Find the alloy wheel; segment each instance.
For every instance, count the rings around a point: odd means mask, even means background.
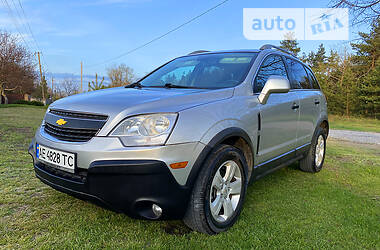
[[[242,190],[242,174],[240,169],[238,165],[235,161],[230,160],[223,163],[218,169],[214,175],[210,190],[210,207],[211,213],[214,219],[218,222],[222,223],[228,220],[234,213],[239,203]]]
[[[325,151],[325,143],[324,139],[322,135],[319,135],[316,146],[315,155],[315,164],[318,169],[321,166],[323,159]]]

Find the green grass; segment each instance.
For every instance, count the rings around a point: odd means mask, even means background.
[[[46,106],[39,106],[27,104],[0,104],[0,108],[12,108],[12,107],[16,108],[27,107],[36,108],[45,109],[48,107]]]
[[[333,129],[351,130],[358,131],[363,131],[376,132],[380,133],[380,120],[378,119],[365,118],[355,117],[349,117],[334,115],[329,115],[329,120],[330,128]]]
[[[351,144],[334,141],[329,141],[324,169],[319,174],[310,174],[299,171],[296,164],[278,171],[260,180],[249,187],[244,209],[238,222],[228,232],[213,236],[209,236],[190,231],[179,221],[152,222],[132,219],[124,215],[115,213],[56,191],[37,180],[34,175],[31,158],[27,153],[28,145],[44,114],[44,109],[36,107],[0,108],[0,248],[94,248],[194,248],[198,249],[225,248],[297,248],[318,249],[323,248],[380,249],[380,151],[378,146],[365,146],[357,147]]]

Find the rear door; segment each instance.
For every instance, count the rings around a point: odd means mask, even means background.
[[[298,96],[300,103],[300,113],[298,129],[297,136],[297,147],[310,143],[316,126],[317,121],[320,111],[320,99],[321,97],[319,93],[320,91],[314,88],[310,78],[306,70],[310,70],[305,67],[299,62],[295,60],[290,58],[286,58],[286,60],[290,74],[292,74],[292,83]]]
[[[259,164],[273,159],[278,156],[286,154],[295,149],[297,134],[297,125],[299,113],[299,103],[297,93],[291,91],[287,93],[274,93],[270,95],[266,104],[260,104],[260,115],[261,125],[259,133],[260,134],[257,152],[257,157]],[[256,76],[254,84],[254,93],[260,93],[270,75],[279,75],[288,78],[284,62],[281,56],[277,55],[269,55],[263,62]]]

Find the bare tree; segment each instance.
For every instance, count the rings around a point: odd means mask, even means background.
[[[78,84],[71,78],[65,78],[60,84],[59,89],[60,95],[63,96],[70,96],[72,95],[77,94],[81,91],[80,90],[79,84]]]
[[[131,84],[135,80],[135,76],[133,72],[133,69],[129,67],[124,64],[119,64],[121,65],[117,66],[116,65],[112,67],[107,69],[107,73],[111,81],[111,82],[110,86],[113,87],[122,86]]]
[[[17,92],[22,94],[27,92],[31,93],[34,87],[34,82],[37,77],[35,71],[35,64],[32,55],[23,47],[17,43],[17,38],[8,33],[0,31],[0,104],[2,104],[4,98],[4,103],[7,103],[7,98],[6,93],[13,92],[13,93]]]
[[[380,18],[380,0],[332,0],[330,5],[334,8],[349,8],[353,15],[352,23],[353,25],[361,23],[371,23],[375,20]]]

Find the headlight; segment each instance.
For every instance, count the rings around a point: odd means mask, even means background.
[[[158,114],[141,115],[132,117],[126,119],[122,122],[111,132],[110,136],[118,136],[122,141],[125,146],[141,146],[160,145],[164,145],[173,128],[178,114],[170,113],[166,114],[160,113]]]

